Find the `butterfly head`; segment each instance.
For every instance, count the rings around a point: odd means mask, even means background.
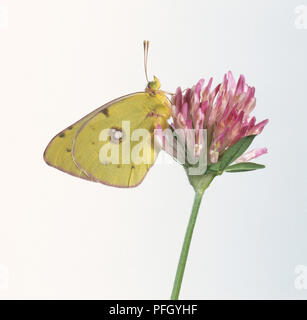
[[[147,88],[153,91],[156,90],[160,89],[161,84],[160,83],[159,79],[158,78],[154,76],[154,80],[149,82],[148,83]]]

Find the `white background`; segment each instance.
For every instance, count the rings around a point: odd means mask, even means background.
[[[295,8],[307,1],[279,0],[143,1],[10,0],[0,1],[3,22],[0,26],[0,99],[1,116],[0,135],[1,142],[0,210],[0,298],[169,299],[182,242],[193,198],[193,192],[180,165],[155,165],[139,188],[126,190],[114,188],[77,179],[47,166],[43,161],[43,151],[53,135],[102,104],[121,95],[142,90],[145,86],[142,39],[152,40],[149,55],[149,74],[159,76],[164,90],[174,91],[177,86],[191,86],[202,77],[214,77],[215,84],[221,81],[224,73],[231,69],[237,78],[243,72],[249,84],[256,87],[257,105],[254,113],[259,121],[269,117],[270,122],[261,135],[255,139],[254,147],[266,146],[270,152],[257,161],[268,166],[265,170],[250,173],[226,174],[216,179],[205,194],[196,227],[181,293],[181,299],[230,299],[307,298],[307,290],[295,288],[295,266],[307,265],[306,152],[306,131],[307,29],[295,28]]]

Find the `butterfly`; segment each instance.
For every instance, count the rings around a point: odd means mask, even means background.
[[[170,101],[165,91],[160,90],[160,82],[155,76],[153,81],[148,81],[147,70],[147,62],[149,41],[144,41],[144,63],[147,86],[144,91],[129,94],[108,102],[57,134],[49,143],[44,153],[44,159],[47,164],[64,172],[87,180],[117,187],[134,187],[140,184],[153,164],[159,151],[153,142],[154,138],[154,130],[158,127],[164,129],[168,127],[168,120],[170,116]]]

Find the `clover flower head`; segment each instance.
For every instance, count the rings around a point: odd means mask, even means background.
[[[256,124],[256,118],[250,115],[256,105],[255,88],[246,84],[244,76],[240,76],[237,83],[230,71],[224,77],[223,82],[213,89],[211,89],[213,80],[211,77],[206,85],[204,79],[199,80],[196,85],[183,91],[179,86],[172,98],[171,112],[173,120],[172,128],[188,131],[187,129],[193,129],[199,131],[203,129],[207,129],[207,145],[208,159],[210,163],[216,163],[226,150],[242,138],[246,136],[260,134],[268,121],[266,119]],[[261,148],[244,155],[236,161],[248,161],[262,154],[267,152],[267,148]],[[195,144],[195,155],[197,156],[202,149],[200,144]],[[201,136],[197,133],[196,135],[198,139]]]

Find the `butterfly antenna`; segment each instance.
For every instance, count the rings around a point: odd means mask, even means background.
[[[149,83],[148,77],[147,66],[148,54],[149,46],[149,42],[148,40],[144,40],[143,42],[144,48],[144,64],[145,76],[148,83]],[[169,92],[159,89],[161,90],[156,90],[158,91],[165,94],[172,96],[175,94],[170,92]]]
[[[143,44],[144,46],[144,65],[145,75],[147,82],[149,82],[148,77],[147,68],[148,52],[149,46],[149,42],[148,40],[144,40]]]

